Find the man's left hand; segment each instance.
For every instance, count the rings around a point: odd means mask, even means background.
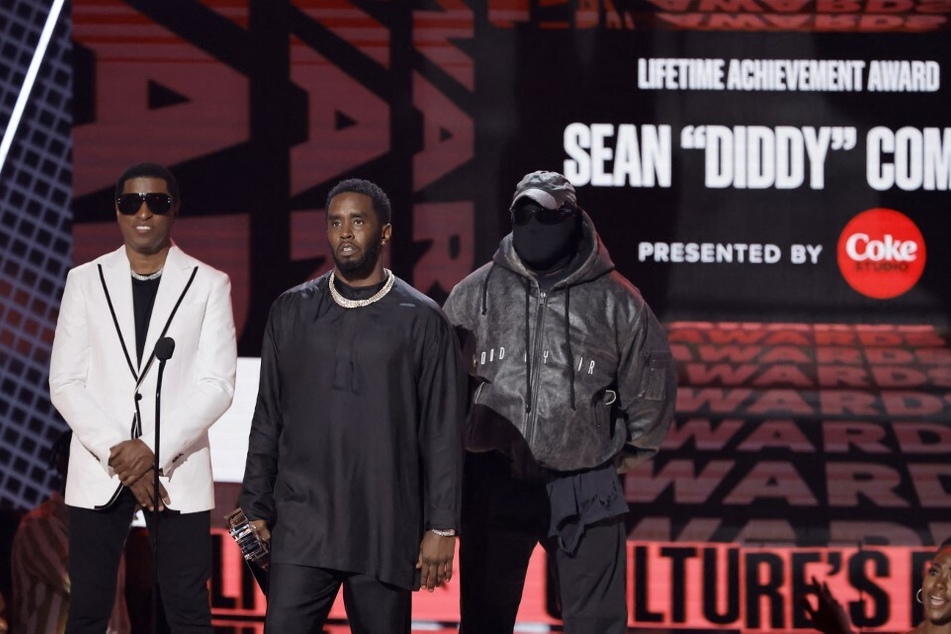
[[[154,485],[154,477],[151,473],[141,477],[129,487],[137,501],[138,505],[154,513],[155,492]],[[164,510],[170,502],[169,496],[163,485],[160,481],[159,486],[159,496],[158,503],[160,512]]]
[[[128,487],[132,486],[139,478],[153,467],[154,455],[147,445],[139,439],[134,439],[119,443],[111,448],[109,464],[119,477],[122,484]]]
[[[418,561],[415,567],[421,571],[420,580],[420,589],[426,588],[430,593],[437,587],[449,582],[452,576],[452,566],[455,550],[455,537],[445,537],[437,535],[430,531],[426,531],[421,543]]]

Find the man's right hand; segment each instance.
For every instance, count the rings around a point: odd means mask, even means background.
[[[154,492],[153,471],[149,470],[128,487],[132,492],[140,506],[154,513],[154,502],[155,504]],[[170,502],[168,494],[163,485],[159,481],[159,511],[163,511]]]
[[[260,539],[265,542],[269,542],[271,536],[265,520],[258,519],[260,520],[250,520],[249,523],[254,529]]]

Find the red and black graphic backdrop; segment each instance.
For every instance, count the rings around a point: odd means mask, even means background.
[[[388,263],[397,273],[440,302],[457,280],[488,259],[508,227],[507,204],[519,176],[536,168],[569,174],[620,270],[636,284],[669,327],[682,383],[677,420],[661,454],[627,481],[633,540],[799,546],[928,546],[950,535],[951,477],[947,464],[951,374],[946,329],[951,302],[948,205],[951,182],[951,45],[948,0],[430,0],[425,2],[245,0],[73,1],[54,40],[72,54],[72,75],[46,65],[39,78],[54,87],[72,84],[71,103],[50,89],[47,103],[26,112],[32,127],[56,128],[50,111],[73,113],[72,139],[56,145],[35,133],[18,137],[3,175],[4,197],[3,310],[2,505],[23,510],[41,500],[49,483],[44,453],[63,424],[46,404],[45,367],[63,271],[56,258],[80,263],[118,245],[111,200],[114,179],[129,163],[152,159],[174,167],[185,199],[175,238],[184,249],[230,273],[241,355],[257,356],[268,307],[279,292],[329,268],[323,209],[327,191],[342,178],[358,176],[379,182],[394,200],[394,233]],[[52,196],[52,212],[34,202],[50,188],[32,185],[22,172],[66,181],[71,168],[72,198]],[[65,168],[25,151],[29,142],[72,158]],[[28,60],[22,53],[4,90],[4,114]],[[36,24],[10,31],[31,44],[44,16],[38,10]],[[17,25],[30,12],[11,6]]]

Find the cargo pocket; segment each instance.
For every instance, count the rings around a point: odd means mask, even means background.
[[[646,382],[643,396],[646,400],[661,401],[665,399],[667,378],[672,362],[672,354],[668,351],[652,351],[648,358],[648,363],[646,371]]]

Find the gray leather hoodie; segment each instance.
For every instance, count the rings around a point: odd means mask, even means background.
[[[459,332],[472,383],[472,393],[466,431],[466,449],[473,452],[498,450],[512,459],[515,476],[536,477],[540,468],[562,472],[589,469],[613,460],[622,471],[655,454],[671,423],[676,397],[676,377],[666,333],[636,288],[617,271],[589,216],[582,211],[583,248],[589,251],[583,263],[545,293],[514,251],[511,233],[503,239],[491,262],[471,273],[452,290],[443,309]]]

